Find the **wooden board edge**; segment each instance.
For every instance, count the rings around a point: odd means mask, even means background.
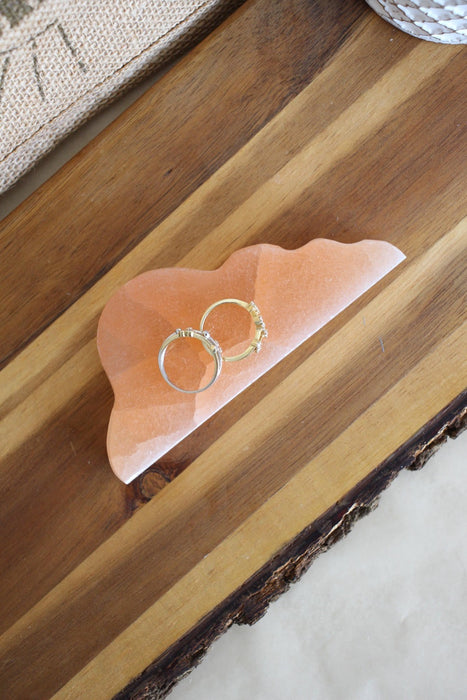
[[[467,388],[425,425],[408,441],[376,468],[341,500],[304,530],[240,587],[203,619],[200,623],[157,659],[115,696],[113,700],[163,700],[177,682],[198,665],[213,642],[233,624],[253,624],[265,614],[270,603],[276,599],[301,577],[318,555],[328,549],[348,533],[356,521],[376,508],[380,495],[390,484],[402,469],[419,470],[448,438],[456,438],[467,426]]]

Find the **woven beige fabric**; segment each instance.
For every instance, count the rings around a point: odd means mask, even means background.
[[[0,0],[0,192],[4,191],[64,137],[129,86],[201,38],[241,2],[235,0],[99,0]]]

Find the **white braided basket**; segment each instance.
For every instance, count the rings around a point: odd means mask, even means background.
[[[398,3],[394,0],[367,0],[368,4],[382,17],[398,28],[410,34],[415,37],[431,41],[452,44],[467,44],[467,0],[402,0]]]

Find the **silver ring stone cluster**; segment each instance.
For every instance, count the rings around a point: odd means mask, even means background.
[[[198,393],[207,389],[216,381],[220,374],[222,367],[222,362],[232,362],[244,359],[252,353],[260,351],[263,339],[267,337],[268,332],[261,314],[257,306],[253,301],[247,302],[232,298],[219,300],[209,306],[202,316],[199,329],[194,329],[190,327],[186,329],[177,329],[164,340],[159,351],[158,362],[162,377],[173,388],[184,393]],[[176,340],[187,337],[199,340],[207,351],[214,359],[214,372],[209,382],[201,388],[190,390],[181,388],[172,382],[167,375],[164,364],[166,351],[169,345]],[[206,319],[213,309],[220,305],[232,303],[242,307],[251,315],[255,326],[254,336],[246,350],[238,355],[229,357],[223,356],[222,350],[217,340],[212,337],[208,331],[204,330]]]

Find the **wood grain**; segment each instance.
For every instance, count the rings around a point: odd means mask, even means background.
[[[271,595],[258,595],[276,571],[282,589],[281,567],[287,567],[294,542],[296,562],[304,560],[367,505],[396,472],[465,416],[467,287],[463,107],[467,82],[461,49],[419,42],[388,26],[360,2],[249,1],[6,220],[2,231],[2,368],[0,387],[1,578],[0,685],[8,697],[110,697],[130,683],[125,698],[165,692],[214,636],[236,619],[255,619]],[[269,242],[293,249],[320,235],[350,243],[363,238],[384,238],[405,252],[408,260],[126,488],[112,475],[105,453],[105,435],[113,395],[97,358],[95,337],[98,314],[118,286],[145,269],[174,265],[212,269],[245,244]]]

